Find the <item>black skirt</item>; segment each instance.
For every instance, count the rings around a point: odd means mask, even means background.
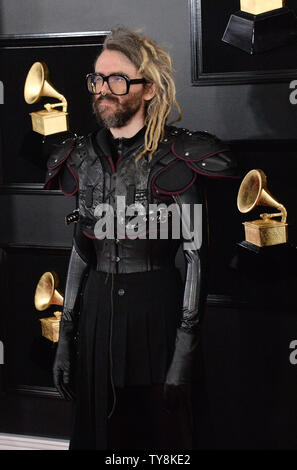
[[[176,333],[181,317],[183,293],[183,284],[178,269],[120,274],[105,273],[91,270],[84,290],[79,329],[79,343],[77,367],[76,395],[74,421],[70,449],[106,449],[106,432],[108,415],[113,412],[116,405],[116,390],[123,387],[138,386],[145,386],[164,383],[174,349]]]

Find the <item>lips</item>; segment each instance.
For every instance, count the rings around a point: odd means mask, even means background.
[[[105,105],[103,106],[110,104],[114,104],[114,102],[112,102],[109,100],[102,99],[104,100],[99,100],[101,101],[97,104],[100,106]]]
[[[101,96],[96,100],[96,104],[100,105],[101,104],[112,103],[116,103],[119,101],[115,98],[111,97],[107,95],[105,96]]]

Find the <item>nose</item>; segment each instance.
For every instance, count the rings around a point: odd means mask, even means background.
[[[105,96],[106,94],[110,94],[109,86],[108,85],[106,81],[103,84],[102,89],[101,87],[101,92],[100,92],[102,96]]]

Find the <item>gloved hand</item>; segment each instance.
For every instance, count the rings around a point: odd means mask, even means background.
[[[190,333],[179,328],[177,331],[176,343],[172,361],[166,376],[164,387],[164,396],[166,405],[169,410],[175,409],[178,407],[186,407],[190,412],[191,406],[191,391],[192,371],[193,355],[198,343],[198,337],[197,333]]]
[[[74,322],[70,320],[66,320],[62,318],[60,325],[59,339],[54,363],[53,370],[53,374],[54,384],[61,396],[65,399],[70,400],[74,398],[74,394],[71,388],[70,383],[73,372],[75,360],[75,344],[74,340],[75,330]]]

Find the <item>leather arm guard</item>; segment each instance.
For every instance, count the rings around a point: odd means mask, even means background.
[[[201,318],[203,313],[206,296],[206,280],[207,274],[206,267],[207,245],[207,224],[203,194],[201,186],[192,185],[187,191],[181,194],[172,196],[179,208],[183,232],[183,248],[186,264],[186,272],[181,323],[177,331],[175,348],[172,360],[166,378],[166,384],[176,386],[190,383],[192,376],[192,369],[193,357],[199,342],[199,334]]]
[[[73,393],[70,386],[72,372],[74,367],[75,357],[75,338],[77,327],[78,316],[75,308],[79,296],[84,275],[88,266],[88,259],[78,246],[77,240],[79,240],[77,233],[74,239],[73,246],[68,267],[63,310],[60,326],[60,331],[58,345],[53,368],[53,373],[54,383],[61,396],[66,399],[73,399]]]
[[[181,129],[173,129],[169,134],[168,138],[171,152],[158,161],[157,169],[152,178],[152,192],[158,198],[171,196],[180,208],[185,238],[191,238],[190,235],[194,233],[194,240],[191,244],[184,239],[184,252],[186,263],[186,276],[181,324],[177,331],[175,349],[166,379],[166,386],[174,386],[187,384],[191,381],[193,357],[198,345],[200,324],[206,296],[206,258],[208,233],[208,226],[202,186],[202,180],[206,178],[235,178],[239,178],[236,157],[227,145],[215,136],[206,132],[192,132]],[[187,203],[191,209],[190,213],[183,210]]]
[[[83,276],[88,266],[87,260],[83,258],[78,249],[74,240],[70,258],[67,275],[64,303],[62,317],[62,321],[74,321],[75,317],[74,308],[80,291],[80,287],[82,282]]]

